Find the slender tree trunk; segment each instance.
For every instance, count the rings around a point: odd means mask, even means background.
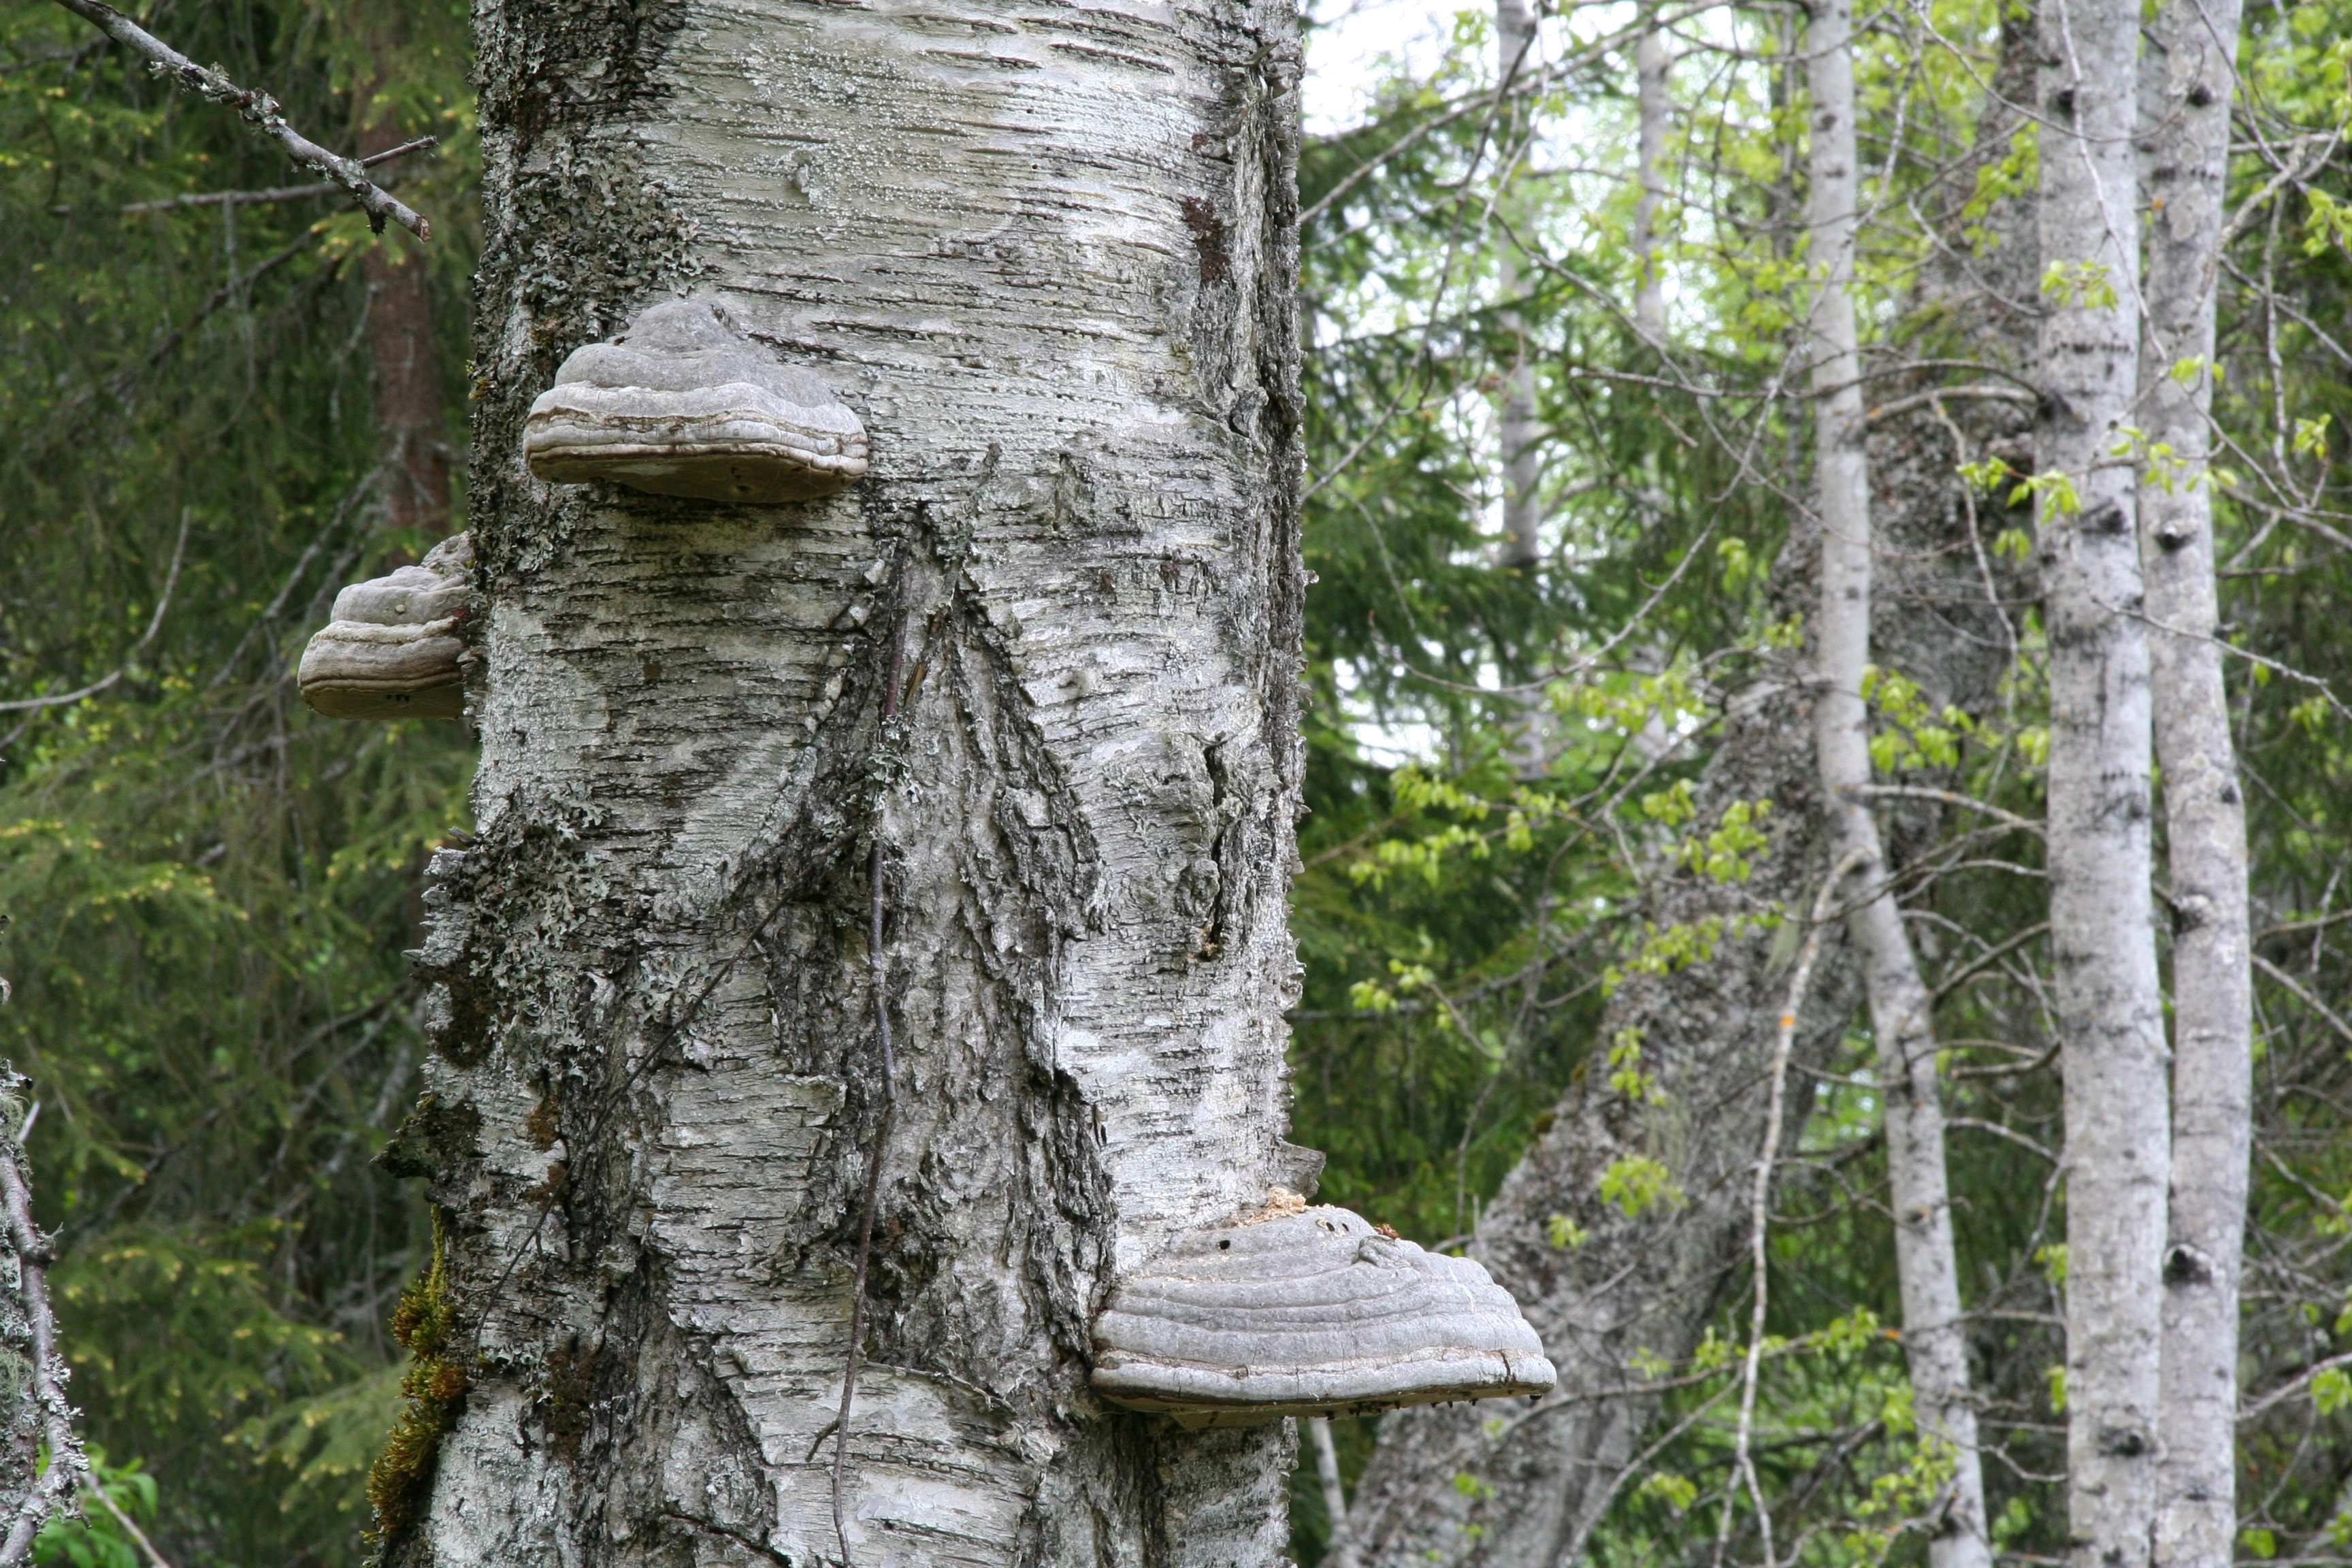
[[[1518,1300],[1560,1373],[1559,1390],[1530,1407],[1434,1407],[1383,1416],[1376,1455],[1356,1486],[1338,1561],[1360,1568],[1434,1568],[1474,1562],[1496,1568],[1551,1568],[1579,1545],[1610,1503],[1655,1407],[1654,1398],[1603,1394],[1647,1381],[1637,1368],[1643,1356],[1686,1357],[1745,1256],[1750,1178],[1763,1137],[1774,1003],[1759,1003],[1786,987],[1769,937],[1735,923],[1777,903],[1806,908],[1828,868],[1812,767],[1804,685],[1788,670],[1769,692],[1738,698],[1697,794],[1702,812],[1715,813],[1732,799],[1770,798],[1772,847],[1757,858],[1751,879],[1728,885],[1662,868],[1643,915],[1662,927],[1718,919],[1735,922],[1710,961],[1666,975],[1632,974],[1605,1007],[1594,1061],[1566,1090],[1553,1122],[1485,1209],[1469,1249]],[[1795,1047],[1800,1065],[1822,1067],[1859,998],[1849,952],[1834,933],[1826,944]],[[1626,1157],[1656,1159],[1670,1170],[1676,1194],[1631,1216],[1600,1199],[1601,1174]],[[1664,1098],[1661,1105],[1612,1090],[1598,1057],[1622,1040],[1635,1040]],[[1574,1225],[1575,1246],[1554,1245],[1553,1215]]]
[[[1542,560],[1539,441],[1543,433],[1537,408],[1535,367],[1529,360],[1524,321],[1516,310],[1505,312],[1504,327],[1513,339],[1515,357],[1507,377],[1505,401],[1497,432],[1505,473],[1501,562],[1504,565],[1532,569]],[[1537,22],[1524,0],[1496,0],[1498,76],[1507,88],[1522,80],[1533,64]],[[1499,288],[1506,299],[1515,298],[1521,286],[1520,273],[1507,240]],[[1497,157],[1511,157],[1516,136],[1505,134]],[[1498,116],[1498,124],[1516,124],[1517,116]]]
[[[1356,1486],[1332,1562],[1365,1568],[1426,1568],[1475,1562],[1486,1568],[1551,1568],[1573,1559],[1633,1473],[1657,1401],[1621,1391],[1645,1382],[1643,1357],[1686,1358],[1745,1259],[1753,1163],[1763,1140],[1765,1079],[1787,965],[1769,934],[1742,932],[1737,919],[1770,908],[1808,906],[1832,861],[1818,786],[1809,684],[1793,667],[1734,697],[1696,796],[1708,818],[1732,800],[1772,799],[1772,847],[1757,858],[1750,880],[1726,884],[1661,869],[1643,915],[1662,927],[1719,919],[1732,923],[1711,960],[1664,975],[1630,975],[1604,1009],[1595,1052],[1633,1037],[1665,1098],[1656,1105],[1612,1089],[1598,1058],[1569,1085],[1546,1131],[1485,1210],[1470,1249],[1519,1300],[1559,1370],[1560,1390],[1534,1406],[1404,1410],[1382,1418],[1376,1455]],[[1887,433],[1885,463],[1898,474],[1886,521],[1907,572],[1875,605],[1875,639],[1895,648],[1934,702],[1986,711],[2003,666],[1997,616],[1983,604],[1958,527],[1949,439],[1925,417]],[[1827,1065],[1862,994],[1851,948],[1834,933],[1825,944],[1796,1044],[1796,1063],[1818,1070]],[[1599,1197],[1601,1173],[1627,1155],[1665,1163],[1679,1195],[1631,1217]],[[1812,595],[1812,538],[1801,533],[1774,569],[1775,594],[1785,613]],[[1558,1246],[1553,1216],[1566,1217],[1582,1239]]]
[[[451,520],[451,452],[437,330],[424,247],[404,233],[389,229],[364,251],[362,268],[368,290],[367,326],[373,371],[384,527],[436,537],[448,531]],[[397,11],[387,0],[367,0],[353,12],[372,69],[354,89],[360,153],[363,158],[383,153],[422,132],[405,124],[385,89],[397,65],[402,31]]]
[[[1519,1300],[1561,1373],[1558,1394],[1521,1412],[1444,1409],[1398,1412],[1382,1419],[1377,1452],[1350,1498],[1349,1524],[1328,1561],[1359,1568],[1425,1568],[1475,1561],[1485,1568],[1560,1568],[1572,1562],[1633,1472],[1657,1401],[1620,1391],[1644,1383],[1636,1352],[1685,1359],[1740,1265],[1748,1235],[1748,1185],[1762,1137],[1764,1075],[1775,1034],[1761,999],[1786,988],[1770,938],[1739,935],[1736,923],[1711,960],[1668,974],[1631,976],[1605,1006],[1595,1050],[1633,1035],[1667,1101],[1649,1106],[1611,1089],[1607,1071],[1584,1070],[1567,1088],[1545,1132],[1485,1211],[1471,1249]],[[1923,688],[1930,705],[1989,711],[2008,661],[2001,613],[1988,600],[1970,546],[1948,433],[1924,411],[1872,430],[1870,468],[1883,478],[1876,531],[1891,552],[1887,579],[1871,603],[1871,643]],[[1720,885],[1661,870],[1644,915],[1663,926],[1808,904],[1834,859],[1820,797],[1809,681],[1789,668],[1733,698],[1698,792],[1703,813],[1735,800],[1772,799],[1772,843],[1748,882]],[[2037,243],[2030,204],[2002,200],[1981,221],[2002,236],[1988,259],[1931,274],[1932,304],[1962,325],[1979,356],[2002,361],[2018,321],[2000,296],[2032,287]],[[1795,1051],[1799,1067],[1822,1068],[1860,998],[1859,973],[1846,943],[1827,942]],[[2003,158],[2015,123],[2003,106],[2028,98],[2033,37],[2021,26],[2004,33],[2002,60],[1980,117],[1976,162]],[[1629,1153],[1666,1163],[1683,1199],[1630,1218],[1598,1198],[1600,1174]],[[1800,530],[1774,567],[1774,615],[1816,610],[1814,537]],[[1570,1219],[1585,1238],[1566,1248],[1554,1245],[1553,1215]],[[2006,405],[1977,405],[1977,417],[2007,420]],[[1902,812],[1897,824],[1932,834],[1932,824]]]
[[[2039,542],[2051,710],[2047,800],[2055,1007],[2062,1045],[2067,1192],[2066,1383],[2071,1538],[2081,1568],[2130,1568],[2148,1562],[2155,1521],[2160,1299],[2168,1142],[2162,1016],[2151,906],[2149,664],[2135,512],[2134,461],[2114,454],[2137,388],[2138,258],[2133,141],[2139,12],[2136,0],[2044,0],[2041,16],[2040,225],[2045,268],[2037,463],[2048,484],[2040,502]]]
[[[1347,1514],[1346,1496],[1335,1442],[1328,1417],[1309,1417],[1306,1425],[1316,1461],[1318,1481],[1330,1532],[1336,1534],[1344,1525]]]
[[[436,857],[435,924],[421,961],[436,1059],[401,1148],[435,1173],[462,1397],[451,1407],[397,1563],[837,1563],[830,1473],[866,1160],[886,1089],[898,1109],[885,1154],[844,1514],[856,1563],[1264,1565],[1282,1555],[1291,1426],[1193,1433],[1102,1406],[1088,1391],[1089,1321],[1113,1278],[1188,1227],[1228,1220],[1306,1174],[1284,1131],[1284,1011],[1297,974],[1284,905],[1300,768],[1295,191],[1297,39],[1292,6],[1203,1],[1146,13],[981,6],[947,18],[823,5],[487,0],[476,9],[486,175],[472,520],[480,560],[479,838]],[[519,457],[522,414],[567,352],[677,291],[696,291],[853,403],[872,436],[872,475],[839,497],[789,507],[724,506],[532,481]],[[885,864],[883,951],[866,948],[868,856]],[[898,1035],[896,1079],[877,1081],[876,1005]],[[882,719],[894,647],[904,662],[898,719]]]
[[[1927,1546],[1932,1568],[1990,1568],[1990,1555],[1950,1206],[1932,1005],[1900,908],[1887,886],[1891,872],[1865,787],[1873,777],[1863,679],[1868,658],[1874,547],[1854,289],[1859,185],[1853,57],[1853,0],[1815,0],[1807,37],[1811,101],[1810,254],[1822,276],[1812,311],[1817,483],[1822,543],[1815,637],[1819,687],[1813,716],[1822,795],[1837,855],[1855,861],[1866,898],[1848,917],[1849,932],[1862,964],[1878,1061],[1906,1355],[1921,1435],[1948,1446],[1954,1470],[1941,1524]]]
[[[1668,96],[1668,58],[1665,38],[1652,11],[1636,44],[1637,117],[1637,175],[1640,187],[1634,212],[1633,245],[1636,264],[1635,320],[1640,331],[1654,344],[1663,345],[1666,338],[1662,271],[1657,255],[1659,215],[1666,195],[1664,178],[1665,139],[1670,110]]]
[[[2154,740],[2163,782],[2173,931],[2174,1034],[2172,1153],[2162,1320],[2157,1561],[2169,1568],[2228,1568],[2233,1558],[2240,1276],[2250,1155],[2252,1024],[2246,835],[2219,643],[2209,458],[2217,281],[2240,6],[2235,0],[2172,0],[2158,12],[2147,68],[2163,82],[2158,120],[2147,129],[2151,216],[2147,261],[2147,341],[2139,416],[2151,444],[2169,445],[2178,467],[2167,484],[2142,480],[2137,500],[2149,621]]]

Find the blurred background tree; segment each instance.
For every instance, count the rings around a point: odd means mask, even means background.
[[[139,1468],[158,1542],[180,1563],[355,1563],[363,1556],[362,1481],[397,1400],[387,1313],[427,1240],[420,1205],[369,1161],[412,1097],[417,1045],[405,967],[422,857],[463,817],[470,752],[454,725],[335,726],[295,700],[291,661],[341,584],[416,554],[452,527],[451,475],[462,472],[463,342],[472,220],[467,16],[461,4],[258,3],[156,6],[147,19],[188,54],[276,92],[298,127],[346,153],[437,134],[440,147],[378,168],[436,226],[429,248],[305,187],[317,184],[230,114],[161,83],[76,17],[46,3],[0,5],[0,906],[15,917],[1,957],[17,994],[0,1018],[0,1049],[36,1081],[39,1220],[60,1230],[64,1261],[52,1279],[91,1441]]]

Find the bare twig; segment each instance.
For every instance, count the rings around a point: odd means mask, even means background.
[[[1874,424],[1921,407],[1935,406],[1945,399],[1997,401],[2029,405],[2036,401],[2035,394],[2024,387],[1988,384],[1972,384],[1936,388],[1902,397],[1873,407],[1868,411],[1867,419]]]
[[[82,1490],[85,1496],[95,1498],[140,1549],[153,1568],[173,1568],[173,1564],[164,1557],[131,1517],[114,1500],[101,1484],[86,1477]]]
[[[241,88],[218,70],[199,65],[142,28],[128,16],[100,0],[57,0],[58,4],[91,23],[114,40],[146,59],[152,71],[213,102],[230,106],[250,123],[278,142],[298,164],[321,174],[348,192],[369,216],[372,226],[380,233],[387,217],[424,239],[431,238],[430,222],[367,179],[361,163],[329,151],[299,134],[287,122],[278,101],[266,91]]]
[[[1768,1309],[1768,1237],[1769,1185],[1782,1132],[1789,1070],[1798,1023],[1839,884],[1865,860],[1864,853],[1852,850],[1838,862],[1818,890],[1777,1026],[1770,1072],[1765,1131],[1750,1192],[1750,1245],[1753,1288],[1750,1326],[1743,1369],[1732,1476],[1727,1479],[1714,1559],[1719,1566],[1730,1534],[1734,1500],[1743,1480],[1756,1509],[1766,1564],[1774,1561],[1770,1520],[1752,1459],[1753,1422]]]
[[[1956,792],[1928,786],[1869,784],[1852,787],[1853,793],[1875,797],[1930,800],[1989,816],[2011,828],[2039,837],[2044,834],[2044,826],[1988,803]]]
[[[2252,963],[2283,986],[2323,1019],[2344,1039],[2352,1042],[2352,1026],[2310,991],[2269,960],[2257,953],[2252,955]]]
[[[73,704],[111,688],[126,675],[137,658],[152,641],[160,628],[174,592],[183,560],[191,516],[184,508],[177,541],[164,586],[145,631],[113,673],[71,692],[0,702],[0,712],[27,711]]]
[[[320,183],[303,185],[190,194],[130,204],[120,209],[125,216],[173,209],[273,204],[337,194],[345,188],[335,183]],[[439,144],[439,137],[426,136],[358,161],[363,169]]]

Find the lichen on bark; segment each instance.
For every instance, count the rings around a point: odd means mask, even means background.
[[[877,1121],[873,1009],[887,1005],[900,1041],[850,1460],[849,1548],[858,1562],[1265,1563],[1284,1540],[1287,1427],[1198,1434],[1106,1409],[1087,1389],[1088,1324],[1112,1279],[1185,1227],[1228,1219],[1289,1174],[1281,1014],[1297,975],[1284,909],[1299,777],[1295,17],[1275,3],[1039,15],[995,7],[918,18],[810,5],[541,5],[479,6],[487,222],[477,326],[473,526],[479,548],[478,838],[436,856],[424,949],[433,1122],[404,1141],[448,1215],[449,1352],[471,1383],[398,1562],[835,1563],[828,1471],[866,1149]],[[874,435],[871,477],[836,498],[740,508],[532,481],[519,454],[522,414],[565,353],[679,292],[708,293],[772,351],[838,389]],[[887,874],[882,997],[868,979],[863,867],[878,844]],[[891,640],[903,643],[901,703],[883,718]]]

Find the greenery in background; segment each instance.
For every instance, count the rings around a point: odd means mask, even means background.
[[[1659,959],[1662,937],[1639,921],[1643,888],[1664,875],[1743,875],[1736,825],[1689,821],[1685,793],[1757,652],[1801,631],[1769,572],[1806,491],[1810,408],[1801,400],[1802,72],[1786,14],[1726,12],[1680,26],[1665,246],[1675,339],[1665,359],[1632,331],[1633,58],[1630,8],[1583,7],[1551,24],[1540,101],[1496,108],[1492,34],[1481,12],[1462,13],[1444,58],[1423,75],[1395,66],[1354,127],[1309,142],[1302,175],[1310,321],[1309,674],[1318,694],[1295,920],[1308,975],[1296,1025],[1297,1138],[1330,1152],[1324,1193],[1434,1246],[1461,1240],[1577,1073],[1645,1093],[1637,1043],[1594,1038],[1612,967]],[[2347,215],[2339,167],[2262,212],[2222,286],[2224,634],[2325,686],[2232,664],[2251,792],[2260,993],[2255,1237],[2247,1280],[2249,1378],[2244,1553],[2352,1561],[2352,1383],[2326,1359],[2352,1350],[2343,995],[2347,789],[2347,650],[2326,611],[2352,588],[2330,432],[2345,427]],[[1963,977],[1940,995],[1955,1206],[1983,1416],[1996,1550],[2053,1558],[2064,1551],[2060,1309],[2064,1248],[2037,838],[1957,815],[1917,846],[1907,898],[1931,977]],[[1821,1564],[1925,1561],[1917,1519],[1941,1472],[1910,1421],[1869,1037],[1859,1032],[1813,1096],[1802,1152],[1777,1195],[1757,1460],[1782,1548]],[[1956,213],[1969,245],[1992,245],[1991,204],[2034,188],[2030,133],[1979,174],[1965,163],[2003,16],[1976,0],[1860,8],[1857,68],[1870,178],[1861,274],[1874,374],[1965,349],[1926,289],[1939,263],[1919,214]],[[1626,1483],[1588,1552],[1606,1564],[1691,1561],[1715,1546],[1750,1297],[1737,1290],[1692,1363],[1651,1369],[1670,1382],[1660,1451]],[[2010,600],[2018,656],[1993,716],[1937,713],[1897,669],[1874,686],[1876,766],[2039,818],[2045,737],[2038,616]],[[2243,62],[2261,132],[2278,147],[2351,122],[2352,7],[2322,0],[2252,12]],[[1499,412],[1521,331],[1538,375],[1548,561],[1535,571],[1501,567]],[[1988,467],[1977,503],[1996,575],[2028,557],[2007,480]],[[1294,1479],[1294,1554],[1313,1563],[1328,1529],[1310,1465]],[[1372,1421],[1332,1424],[1349,1485],[1372,1451]],[[2234,172],[2231,209],[2269,183],[2276,164],[2250,148]],[[1672,1201],[1626,1173],[1625,1202]],[[1743,1497],[1732,1547],[1756,1551]]]
[[[331,725],[293,700],[289,660],[339,585],[430,543],[381,528],[361,261],[376,237],[332,202],[122,211],[132,203],[303,181],[223,110],[169,92],[48,0],[0,0],[0,704],[111,682],[79,702],[0,712],[0,967],[17,985],[0,1044],[42,1097],[31,1140],[69,1351],[110,1494],[181,1564],[360,1562],[366,1470],[400,1405],[391,1310],[431,1247],[420,1205],[368,1163],[415,1089],[405,964],[422,856],[462,818],[469,755],[454,725]],[[1687,808],[1724,698],[1795,633],[1769,574],[1802,490],[1804,412],[1776,385],[1801,307],[1797,136],[1783,15],[1720,14],[1748,60],[1677,75],[1672,363],[1631,330],[1628,51],[1601,48],[1545,82],[1540,101],[1494,110],[1487,25],[1467,13],[1433,72],[1391,74],[1359,126],[1310,142],[1302,174],[1310,355],[1309,805],[1295,900],[1307,985],[1296,1018],[1297,1139],[1330,1152],[1324,1193],[1431,1245],[1459,1240],[1580,1071],[1643,1092],[1637,1044],[1594,1039],[1612,968],[1670,961],[1637,918],[1649,878],[1742,875],[1753,836]],[[2239,666],[2263,982],[2250,1392],[2287,1390],[2249,1430],[2249,1554],[2352,1554],[2352,1382],[2321,1363],[2352,1347],[2342,957],[2346,716],[2312,686]],[[1811,1561],[1919,1559],[1900,1524],[1936,1471],[1909,1430],[1866,1037],[1854,1037],[1780,1197],[1760,1460],[1773,1495],[1801,1498]],[[2230,638],[2345,690],[2352,652],[2333,631],[2348,588],[2330,452],[2345,431],[2347,213],[2340,170],[2250,228],[2224,298],[2222,407],[2237,474],[2221,518]],[[2034,1065],[2047,1047],[2030,938],[1947,998],[1937,1021],[1952,1063],[1956,1205],[1989,1425],[2018,1466],[1990,1469],[2004,1546],[2045,1554],[2058,1543],[2054,1396],[2056,1083]],[[385,0],[165,0],[147,15],[184,49],[278,94],[298,126],[346,148]],[[1682,1432],[1625,1490],[1593,1550],[1612,1564],[1685,1559],[1714,1538],[1697,1500],[1722,1485],[1744,1301],[1733,1301],[1667,1413]],[[409,125],[448,139],[399,189],[435,221],[431,266],[454,374],[474,231],[463,6],[429,0],[389,74]],[[1906,10],[1864,11],[1864,97],[1879,122],[1900,98],[1913,135],[1879,194],[1927,200],[1969,135],[1996,14],[1971,0],[1931,13],[1974,58],[1904,46]],[[2037,629],[2018,605],[2021,654],[2000,721],[1959,726],[1882,682],[1880,762],[2038,816]],[[1945,874],[1916,901],[1942,973],[2042,919],[2030,837],[1947,837]],[[2273,138],[2344,121],[2346,0],[2254,14],[2245,62]],[[1532,570],[1496,566],[1495,410],[1521,342],[1538,367],[1549,557]],[[1907,307],[1926,258],[1919,236],[1890,218],[1868,242],[1879,351],[1936,352],[1941,328]],[[44,1562],[127,1563],[130,1546],[107,1517],[45,1537]],[[1308,1474],[1296,1490],[1300,1560],[1320,1552],[1322,1501]],[[1370,1451],[1369,1422],[1337,1426],[1349,1479]],[[1979,194],[2031,186],[2030,143]],[[2322,521],[2276,521],[2284,495]],[[2250,152],[2240,198],[2269,177]]]
[[[41,1223],[60,1228],[64,1261],[53,1278],[75,1383],[94,1444],[132,1466],[137,1514],[178,1564],[359,1562],[364,1472],[398,1403],[387,1315],[428,1242],[417,1201],[368,1162],[413,1095],[417,1047],[404,963],[421,857],[461,816],[470,756],[453,725],[336,726],[295,700],[289,664],[338,585],[432,542],[381,531],[362,266],[366,247],[415,245],[328,200],[123,211],[182,195],[310,184],[230,113],[159,83],[77,18],[46,0],[0,3],[0,703],[111,684],[75,704],[0,711],[0,907],[14,917],[0,954],[16,999],[0,1014],[0,1053],[33,1079],[41,1105],[31,1138]],[[297,126],[330,146],[353,146],[354,79],[377,0],[179,0],[146,13],[184,50],[278,95]],[[399,184],[439,236],[428,255],[451,346],[460,343],[474,204],[464,6],[437,0],[401,7],[410,40],[392,69],[406,122],[446,142]],[[127,1563],[111,1520],[52,1529],[47,1561]]]

